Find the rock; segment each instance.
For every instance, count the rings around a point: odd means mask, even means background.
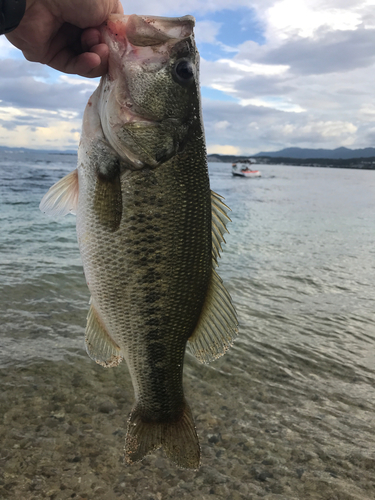
[[[214,485],[228,482],[228,477],[220,473],[214,469],[210,467],[205,466],[200,468],[203,474],[204,478],[204,483],[207,484]]]
[[[269,478],[273,478],[273,474],[267,471],[262,471],[257,474],[257,479],[262,482],[266,481]]]
[[[66,432],[67,434],[72,435],[76,433],[77,432],[77,428],[71,425],[66,429]]]
[[[221,441],[221,437],[220,434],[216,434],[212,435],[208,434],[208,442],[212,444],[216,444]]]
[[[90,413],[90,412],[89,408],[85,405],[80,403],[78,403],[74,405],[73,410],[75,414],[81,415]]]
[[[303,468],[298,468],[300,469],[296,469],[296,473],[298,478],[301,479],[301,478],[305,471]]]
[[[102,413],[110,413],[115,410],[116,410],[117,407],[111,402],[109,401],[105,401],[100,404],[98,410]]]
[[[268,457],[268,458],[262,461],[262,465],[266,465],[268,466],[273,465],[277,465],[278,461],[273,457]]]

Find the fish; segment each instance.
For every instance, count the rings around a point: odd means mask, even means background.
[[[231,298],[216,270],[229,219],[227,207],[222,197],[210,189],[199,83],[199,55],[194,38],[194,16],[171,18],[153,16],[113,14],[100,28],[102,38],[109,48],[108,71],[89,100],[84,115],[76,169],[52,186],[40,203],[40,211],[53,216],[76,215],[77,237],[86,280],[91,296],[85,334],[85,344],[88,356],[103,367],[114,367],[126,359],[134,390],[135,403],[128,419],[125,443],[125,461],[131,465],[161,447],[171,461],[179,467],[197,470],[200,465],[200,446],[191,410],[183,392],[183,369],[186,346],[201,363],[208,363],[225,354],[238,334],[238,320]]]

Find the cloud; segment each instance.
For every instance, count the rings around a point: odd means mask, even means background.
[[[244,73],[251,73],[254,75],[270,76],[277,75],[281,74],[288,70],[289,66],[280,64],[274,64],[272,61],[271,64],[255,63],[247,59],[241,62],[241,56],[237,56],[235,60],[225,59],[221,59],[216,62],[228,66],[229,71]]]
[[[63,113],[56,111],[51,111],[43,109],[28,108],[20,109],[12,107],[0,107],[0,143],[12,147],[24,147],[54,149],[68,149],[77,148],[80,136],[81,122],[81,118],[78,112]]]
[[[239,103],[243,106],[251,105],[256,106],[261,106],[283,111],[291,113],[301,113],[307,111],[299,105],[294,103],[290,100],[284,98],[271,96],[273,97],[263,98],[241,99]]]
[[[208,141],[228,143],[228,133],[232,143],[250,152],[261,149],[270,150],[281,147],[297,145],[308,147],[337,147],[343,145],[357,147],[373,145],[365,141],[374,136],[375,107],[373,85],[375,74],[374,46],[375,32],[375,15],[363,1],[354,2],[322,2],[305,0],[293,18],[290,7],[285,13],[286,17],[277,19],[273,14],[288,6],[288,2],[273,2],[272,7],[278,6],[279,10],[262,9],[260,2],[254,4],[265,20],[267,40],[264,44],[249,40],[239,46],[237,54],[230,58],[202,62],[202,84],[222,91],[236,99],[237,103],[230,105],[236,117],[232,117],[229,109],[217,116],[211,104],[205,112]],[[226,119],[229,123],[222,138],[213,118],[219,123]],[[302,12],[310,14],[314,9],[318,13],[305,21],[301,20]],[[256,108],[267,108],[268,114],[260,114]],[[284,25],[288,18],[288,26]]]
[[[208,154],[212,154],[216,153],[217,154],[232,155],[236,155],[240,154],[240,152],[239,148],[237,148],[231,145],[212,144],[207,147],[207,152]]]
[[[150,0],[138,0],[136,4],[131,7],[131,12],[129,12],[129,4],[123,1],[122,3],[124,8],[125,13],[149,15],[176,16],[180,16],[188,14],[196,15],[216,12],[221,10],[228,9],[235,10],[241,7],[249,8],[249,0],[231,0],[231,3],[226,0],[207,0],[203,2],[200,0],[191,0],[187,5],[185,0],[159,0],[159,2],[150,2]]]
[[[14,79],[21,78],[25,77],[25,75],[29,76],[42,77],[48,77],[48,72],[45,65],[34,63],[21,59],[17,59],[7,58],[1,60],[1,79]]]
[[[195,33],[196,44],[209,43],[214,44],[218,43],[217,41],[217,37],[220,30],[221,24],[217,22],[213,21],[204,20],[196,22]]]
[[[214,129],[219,131],[224,130],[226,130],[229,126],[230,128],[230,122],[226,120],[221,120],[223,121],[216,122],[214,125]]]
[[[20,54],[19,50],[17,49],[11,44],[10,43],[5,36],[0,36],[0,53],[2,58],[15,57],[19,54]]]
[[[301,125],[290,123],[274,125],[274,128],[285,141],[289,142],[288,137],[292,137],[296,144],[312,141],[322,144],[338,137],[340,137],[347,145],[352,143],[354,139],[354,135],[358,128],[353,124],[349,122],[335,121],[319,122],[312,122]]]
[[[283,148],[291,145],[303,147],[321,147],[334,148],[337,143],[347,146],[353,146],[356,142],[360,127],[351,121],[317,119],[308,116],[304,113],[293,114],[285,111],[251,105],[243,106],[239,104],[226,102],[216,103],[214,101],[204,100],[204,118],[207,144],[210,151],[218,145],[225,146],[230,144],[236,147],[240,154],[254,154],[261,150],[270,151]]]
[[[336,148],[343,145],[355,147],[372,146],[375,136],[375,93],[373,87],[375,76],[375,14],[372,0],[284,0],[252,0],[251,4],[246,0],[209,0],[192,0],[188,6],[180,0],[161,0],[156,5],[147,0],[140,0],[132,12],[168,16],[192,13],[196,16],[196,38],[201,55],[201,83],[204,95],[213,97],[202,99],[208,151],[255,153],[261,150],[274,150],[289,146]],[[36,147],[59,147],[77,144],[84,108],[98,81],[61,74],[41,65],[25,61],[19,51],[11,46],[4,37],[0,37],[0,144]],[[250,19],[252,28],[248,29]]]
[[[81,91],[90,91],[92,92],[97,88],[98,84],[98,79],[90,79],[67,75],[60,75],[59,80],[60,83],[68,83],[66,84],[77,86],[77,85],[81,87]]]
[[[1,106],[10,106],[22,108],[48,109],[50,110],[65,109],[83,112],[89,98],[98,83],[83,79],[76,79],[80,89],[74,88],[75,82],[72,83],[73,78],[63,75],[55,82],[37,78],[37,76],[49,76],[45,68],[35,64],[35,69],[33,73],[28,66],[34,63],[21,64],[17,61],[10,62],[5,60],[5,65],[8,69],[14,66],[14,72],[8,71],[6,77],[0,77],[0,92]],[[1,68],[3,69],[3,61],[1,61]]]
[[[307,1],[283,0],[274,3],[266,12],[269,38],[276,38],[286,39],[292,36],[311,38],[317,30],[325,26],[330,30],[346,30],[350,29],[354,30],[361,24],[361,18],[360,14],[343,6],[341,2],[336,1],[329,4],[315,1]]]
[[[355,30],[345,30],[327,31],[323,29],[316,32],[313,38],[294,36],[274,48],[255,48],[253,44],[245,44],[241,47],[237,56],[238,61],[247,60],[256,61],[261,64],[281,66],[280,65],[288,66],[291,73],[309,75],[323,73],[333,73],[350,71],[362,67],[373,65],[375,61],[374,41],[375,37],[375,29],[360,28]]]

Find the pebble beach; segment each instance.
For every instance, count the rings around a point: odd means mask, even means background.
[[[230,375],[230,361],[219,360],[222,390],[217,390],[217,377],[209,367],[198,365],[190,356],[187,362],[186,393],[194,413],[202,450],[202,465],[198,471],[178,469],[166,459],[162,450],[157,451],[140,462],[131,466],[125,464],[123,451],[127,416],[131,409],[133,394],[130,378],[125,365],[114,369],[105,369],[83,359],[80,364],[46,363],[14,371],[1,371],[0,449],[0,500],[69,500],[113,499],[155,500],[187,498],[249,500],[261,498],[268,500],[318,499],[323,500],[371,500],[375,498],[374,457],[361,452],[360,440],[350,454],[335,449],[335,438],[329,433],[330,425],[337,418],[333,409],[321,415],[314,414],[313,397],[309,408],[295,408],[291,406],[286,393],[283,398],[278,385],[264,384],[249,385],[246,394],[238,388],[235,378]],[[374,424],[365,408],[357,411],[357,417],[364,427]],[[235,394],[246,411],[234,408],[230,402]],[[313,440],[309,430],[313,427]]]

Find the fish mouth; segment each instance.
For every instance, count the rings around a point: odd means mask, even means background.
[[[111,41],[120,45],[126,43],[136,47],[147,47],[160,45],[172,40],[185,39],[192,35],[195,24],[195,18],[189,15],[175,18],[166,17],[138,15],[135,14],[131,15],[111,14],[108,19],[101,27],[101,33],[105,43]]]

